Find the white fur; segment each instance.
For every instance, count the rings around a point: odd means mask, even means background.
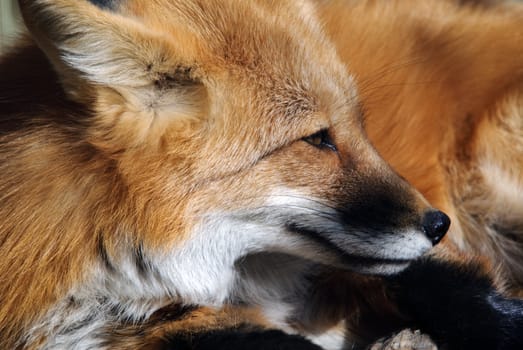
[[[518,214],[523,212],[523,185],[520,181],[520,174],[512,174],[511,168],[505,168],[500,165],[498,161],[488,159],[480,163],[480,169],[487,186],[492,189],[492,195],[496,197],[496,205],[502,204],[505,208],[505,210],[516,211]]]
[[[163,257],[159,264],[162,268],[162,273],[167,283],[175,288],[172,292],[183,300],[200,304],[220,306],[227,301],[232,291],[236,277],[235,263],[240,258],[254,252],[272,250],[278,250],[299,245],[299,240],[294,237],[283,235],[279,229],[257,223],[244,222],[231,218],[222,218],[218,217],[205,221],[191,238],[180,246],[173,255]]]
[[[308,336],[307,338],[314,343],[320,346],[325,350],[337,350],[346,349],[352,345],[347,342],[347,337],[345,323],[343,320],[341,323],[321,334]]]

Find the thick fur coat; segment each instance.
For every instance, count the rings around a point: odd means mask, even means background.
[[[29,35],[0,59],[0,281],[0,349],[319,349],[355,348],[405,326],[418,327],[449,348],[488,347],[513,350],[523,345],[523,303],[498,291],[505,279],[515,291],[521,278],[518,250],[519,239],[519,166],[519,145],[520,89],[523,47],[505,35],[521,38],[521,15],[501,8],[472,7],[445,1],[368,1],[362,2],[143,0],[111,1],[19,0]],[[429,257],[427,253],[449,230],[449,217],[434,207],[444,209],[455,222],[445,245]],[[453,253],[454,249],[483,256],[479,260]],[[491,275],[490,263],[499,269]]]

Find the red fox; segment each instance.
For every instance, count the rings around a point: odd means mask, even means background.
[[[352,3],[316,3],[304,1],[126,0],[18,0],[30,34],[0,59],[0,281],[0,349],[354,349],[402,327],[417,327],[448,348],[486,348],[513,349],[523,346],[523,301],[509,298],[497,290],[487,266],[473,259],[445,255],[450,245],[437,254],[427,255],[448,231],[451,219],[428,202],[444,208],[461,225],[450,234],[467,236],[457,193],[442,190],[462,188],[446,163],[467,166],[467,162],[436,163],[445,152],[424,150],[444,132],[432,125],[420,130],[435,131],[436,135],[414,135],[408,149],[379,139],[390,136],[393,143],[416,132],[398,130],[395,116],[409,118],[375,96],[363,59],[352,68],[349,45],[361,45],[334,32],[357,33],[334,17],[337,11],[369,28],[374,27],[372,1],[364,12],[352,11]],[[490,70],[491,90],[473,90],[470,99],[492,96],[518,81],[522,46],[507,42],[491,54],[494,61],[510,55],[510,68]],[[449,5],[449,10],[472,16],[475,34],[492,22],[491,38],[497,38],[496,15],[510,23],[501,27],[518,35],[520,18],[493,10],[493,15]],[[418,151],[427,174],[400,166],[401,159],[386,152],[390,146],[414,160]],[[362,55],[369,55],[369,74],[373,73],[371,55],[378,55],[383,36],[362,39]],[[450,87],[466,89],[457,74],[474,62],[472,57],[449,57],[465,65],[446,73],[458,81]],[[368,139],[365,128],[387,160],[425,194],[428,200],[387,164]],[[433,101],[428,106],[457,101],[417,96],[416,101]],[[494,119],[485,117],[484,132],[495,132]],[[400,11],[381,1],[383,13],[390,16]],[[477,154],[488,154],[489,144],[474,143]],[[447,58],[445,50],[438,57],[438,40],[430,53],[438,60]],[[422,182],[440,185],[433,194]],[[457,183],[437,182],[446,174]],[[405,72],[394,68],[389,74],[402,77]],[[397,80],[402,87],[412,88],[405,80]],[[406,92],[395,97],[404,102]],[[390,89],[377,83],[374,89]]]

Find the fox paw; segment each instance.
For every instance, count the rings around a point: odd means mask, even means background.
[[[413,331],[409,329],[405,329],[400,332],[394,335],[389,338],[379,340],[370,347],[369,350],[437,350],[437,347],[427,334],[423,334],[418,330]]]

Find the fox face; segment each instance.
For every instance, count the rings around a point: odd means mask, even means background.
[[[314,9],[306,3],[209,1],[114,1],[20,0],[21,9],[30,33],[52,66],[60,91],[42,102],[20,106],[11,117],[33,120],[0,138],[2,156],[11,160],[1,165],[0,189],[4,195],[2,234],[6,242],[22,228],[25,256],[34,256],[46,274],[55,274],[63,294],[105,288],[105,293],[123,298],[159,298],[170,296],[194,303],[218,304],[226,300],[237,276],[234,266],[242,257],[259,252],[284,253],[365,273],[386,274],[398,272],[439,242],[450,225],[446,215],[431,208],[419,193],[390,169],[365,137],[356,86],[313,16]],[[71,268],[66,271],[49,267],[57,261],[30,253],[52,248]],[[29,289],[34,290],[39,278],[36,272]],[[7,257],[13,265],[18,256]],[[43,228],[50,234],[36,235]],[[26,188],[23,192],[6,188]]]

